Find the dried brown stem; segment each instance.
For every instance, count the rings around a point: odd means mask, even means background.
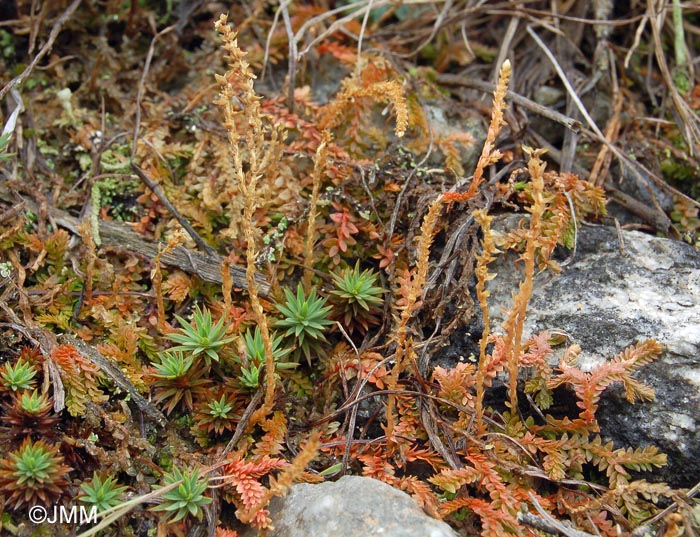
[[[486,371],[488,364],[487,348],[490,331],[490,320],[488,300],[490,293],[486,286],[487,282],[496,275],[488,272],[488,266],[495,258],[497,251],[491,227],[493,217],[489,216],[485,210],[478,210],[474,212],[474,219],[480,224],[483,235],[481,243],[482,251],[477,258],[477,263],[475,274],[477,280],[476,291],[482,313],[484,326],[480,343],[480,354],[476,377],[476,399],[475,403],[476,415],[476,422],[479,432],[483,434],[485,427],[483,416],[483,403],[485,392]]]
[[[411,278],[407,295],[398,316],[398,323],[393,332],[393,336],[396,340],[395,364],[390,373],[387,380],[387,385],[390,390],[396,389],[399,377],[414,354],[412,338],[407,337],[408,331],[408,323],[414,313],[418,300],[422,297],[429,267],[429,257],[437,223],[443,207],[443,196],[439,195],[432,203],[424,219],[421,229],[421,234],[418,247],[416,265]],[[386,414],[387,418],[386,438],[392,439],[394,423],[395,396],[391,394],[388,399]]]
[[[321,178],[324,172],[327,156],[327,146],[331,139],[330,131],[324,130],[322,140],[317,149],[314,159],[314,168],[312,176],[312,191],[307,226],[305,249],[303,286],[306,293],[309,294],[311,287],[311,278],[313,274],[314,257],[313,252],[317,213],[318,215],[317,206],[321,183]]]
[[[220,87],[220,97],[216,102],[224,111],[224,125],[227,131],[234,172],[244,201],[244,217],[242,223],[243,232],[246,243],[246,275],[251,307],[263,340],[265,351],[265,378],[266,386],[264,403],[251,417],[251,424],[257,423],[273,409],[276,384],[275,365],[272,348],[272,341],[267,319],[259,299],[257,287],[255,262],[257,256],[255,238],[256,231],[254,219],[258,204],[258,182],[271,172],[279,155],[279,131],[272,128],[270,140],[266,141],[259,96],[255,93],[253,85],[255,77],[246,58],[246,53],[239,48],[236,33],[229,27],[226,15],[222,15],[216,23],[216,30],[221,33],[225,49],[228,54],[229,71],[223,76],[216,77]],[[243,126],[239,127],[236,120],[240,113],[244,116]],[[243,89],[240,96],[235,96],[234,83]],[[246,147],[246,168],[242,151],[242,144]],[[242,110],[235,107],[234,102],[240,102]]]

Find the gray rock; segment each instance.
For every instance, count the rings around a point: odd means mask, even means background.
[[[691,486],[700,481],[700,389],[700,253],[689,245],[632,231],[623,231],[621,236],[625,246],[621,249],[615,228],[584,226],[579,233],[576,257],[558,276],[542,272],[536,277],[533,296],[528,310],[525,335],[548,329],[563,330],[583,348],[578,365],[589,369],[621,352],[627,346],[649,338],[657,339],[664,347],[663,356],[639,371],[636,377],[656,389],[656,401],[649,403],[628,404],[618,384],[603,392],[598,416],[603,436],[612,439],[618,447],[655,445],[668,455],[669,466],[657,476],[677,486]],[[491,285],[492,298],[490,310],[495,328],[500,325],[512,302],[511,293],[516,290],[520,275],[511,259],[506,259],[493,269],[498,275]]]
[[[427,118],[434,133],[442,137],[447,137],[451,135],[467,133],[473,138],[473,144],[459,145],[460,160],[464,170],[474,170],[486,136],[486,131],[480,116],[465,114],[464,118],[450,112],[450,106],[439,102],[427,102],[424,108]],[[431,163],[438,165],[444,164],[442,157],[435,153],[431,159]]]
[[[363,537],[371,536],[394,537],[457,537],[456,533],[445,523],[432,518],[425,514],[409,495],[382,482],[371,478],[347,475],[336,482],[328,482],[320,484],[295,484],[285,497],[272,499],[270,511],[275,529],[266,534],[271,537]],[[255,533],[245,533],[249,537]]]

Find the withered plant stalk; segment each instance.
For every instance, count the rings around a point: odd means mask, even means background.
[[[87,258],[88,260],[85,273],[85,298],[87,305],[92,302],[93,283],[95,262],[97,258],[97,245],[98,238],[94,235],[93,228],[90,221],[82,222],[78,227],[78,231],[80,232],[83,243],[87,246],[88,252]]]
[[[503,114],[507,106],[505,99],[512,70],[510,60],[505,60],[502,65],[499,72],[499,78],[494,95],[492,110],[492,115],[483,148],[475,169],[470,187],[464,196],[465,200],[471,199],[476,193],[483,180],[484,171],[489,166],[497,162],[502,158],[502,154],[498,149],[494,149],[495,141],[502,128],[505,123]]]
[[[158,330],[162,333],[166,333],[167,327],[165,317],[165,309],[162,288],[162,273],[160,265],[161,258],[182,243],[184,239],[182,232],[176,231],[173,237],[167,243],[165,247],[161,247],[159,243],[159,250],[153,261],[153,268],[151,272],[151,279],[156,296],[158,319]]]
[[[233,252],[230,253],[228,257],[223,260],[221,265],[222,277],[222,290],[224,301],[224,311],[223,316],[227,319],[232,309],[232,298],[233,280],[230,269],[231,263],[232,265],[230,258]]]
[[[234,171],[244,202],[243,232],[246,245],[246,272],[251,306],[264,343],[265,353],[265,371],[266,387],[264,403],[251,417],[251,426],[270,413],[273,406],[275,389],[275,366],[268,323],[257,292],[255,259],[257,255],[255,241],[256,229],[254,223],[255,213],[258,207],[257,192],[258,181],[272,172],[280,155],[279,144],[280,131],[271,128],[270,140],[266,141],[259,96],[254,91],[255,76],[246,60],[246,53],[239,48],[236,33],[228,25],[226,15],[221,15],[214,28],[221,34],[228,57],[229,70],[224,76],[216,75],[216,79],[220,86],[220,95],[216,102],[224,111],[224,125],[227,130]],[[247,172],[244,168],[243,145],[246,149]],[[241,119],[241,127],[236,122],[237,118]],[[240,110],[237,109],[236,102],[240,102]]]
[[[327,157],[327,147],[331,140],[331,135],[328,130],[324,130],[322,139],[317,149],[314,159],[314,168],[312,176],[312,193],[310,201],[305,248],[304,271],[303,287],[307,295],[311,289],[311,280],[313,273],[314,257],[313,253],[315,229],[316,221],[318,212],[317,209],[318,198],[321,184],[321,178],[325,169]]]
[[[389,390],[396,390],[399,376],[404,371],[406,364],[411,362],[414,355],[412,338],[407,337],[408,323],[418,305],[423,293],[429,267],[429,257],[437,223],[441,214],[444,196],[440,195],[432,202],[421,226],[421,233],[417,253],[416,266],[412,274],[405,300],[400,309],[400,314],[394,312],[394,318],[398,317],[396,327],[393,332],[392,337],[396,340],[395,364],[387,378],[387,385]],[[386,413],[387,422],[386,431],[387,438],[391,440],[393,435],[394,419],[395,395],[389,394]]]
[[[487,345],[490,332],[490,318],[488,300],[490,293],[486,286],[488,281],[494,278],[496,274],[488,272],[488,266],[494,259],[498,251],[496,247],[491,227],[492,216],[488,215],[486,210],[480,209],[473,212],[474,219],[481,225],[483,236],[481,243],[482,251],[477,257],[477,264],[475,269],[477,298],[482,312],[484,326],[480,343],[480,354],[476,377],[476,398],[475,402],[476,418],[476,425],[480,434],[484,432],[485,428],[483,420],[483,402],[485,391],[486,372],[488,365]]]
[[[545,151],[540,149],[534,150],[524,147],[525,151],[529,154],[528,170],[532,180],[532,204],[528,211],[530,215],[530,223],[524,252],[520,258],[524,263],[524,277],[514,298],[513,305],[504,324],[507,364],[509,379],[509,406],[513,414],[518,412],[517,395],[517,378],[520,356],[522,348],[522,337],[528,303],[531,297],[535,272],[536,254],[536,249],[542,230],[542,220],[546,207],[546,200],[544,194],[544,174],[545,164],[539,157]]]

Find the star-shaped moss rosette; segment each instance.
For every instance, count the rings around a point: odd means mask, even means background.
[[[327,341],[323,333],[333,322],[329,317],[332,307],[326,305],[326,298],[318,297],[314,288],[306,297],[302,285],[298,283],[296,295],[288,289],[284,289],[286,302],[275,306],[285,317],[275,322],[275,326],[286,330],[283,335],[295,339],[297,346],[295,352],[296,356],[304,355],[310,367],[313,352],[318,350],[321,344]]]
[[[335,307],[336,316],[343,326],[351,333],[356,330],[361,333],[366,333],[370,327],[379,323],[381,310],[383,303],[383,289],[377,285],[378,274],[370,269],[360,270],[359,261],[351,268],[346,268],[337,273],[330,273],[336,288],[331,293],[330,300]]]
[[[193,315],[193,323],[188,322],[180,316],[175,316],[181,326],[180,331],[166,336],[172,341],[179,344],[170,350],[183,351],[196,357],[202,354],[208,367],[212,361],[218,362],[221,349],[227,344],[232,342],[234,338],[225,338],[226,327],[224,325],[225,319],[221,318],[217,323],[213,324],[211,313],[207,308],[201,309],[196,305]]]
[[[64,460],[57,445],[51,445],[43,440],[34,441],[28,436],[19,448],[8,453],[0,462],[0,488],[5,498],[5,505],[16,510],[24,506],[30,506],[40,503],[47,506],[55,502],[64,492],[68,484],[66,478],[70,468],[63,464]]]

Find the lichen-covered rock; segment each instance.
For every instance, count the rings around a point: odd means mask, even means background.
[[[525,333],[529,334],[547,329],[563,329],[582,349],[579,366],[590,368],[614,356],[633,343],[650,338],[657,339],[664,347],[662,358],[640,369],[638,378],[653,387],[656,393],[655,402],[631,405],[624,399],[624,391],[615,385],[604,392],[598,414],[603,436],[610,438],[619,446],[655,445],[668,455],[669,465],[659,476],[676,486],[690,486],[700,481],[700,389],[700,254],[689,245],[632,231],[623,231],[620,238],[614,228],[583,226],[580,230],[575,258],[558,276],[542,272],[536,277],[532,300],[528,309]],[[520,275],[511,257],[491,269],[499,274],[490,286],[492,297],[490,311],[496,329],[503,322],[504,311],[510,308]]]
[[[271,537],[364,537],[374,535],[385,537],[456,537],[456,533],[445,523],[432,518],[423,512],[414,500],[404,492],[372,478],[346,475],[336,482],[328,482],[320,484],[295,484],[285,497],[272,499],[270,510],[275,529],[266,534]],[[250,537],[255,533],[246,533]]]
[[[428,101],[424,107],[425,113],[436,136],[440,139],[447,141],[445,145],[452,145],[456,149],[460,164],[465,170],[474,169],[479,156],[486,136],[486,131],[480,117],[473,115],[468,111],[458,111],[443,102]],[[443,161],[438,156],[438,152],[433,152],[430,162],[439,165],[443,165]]]

